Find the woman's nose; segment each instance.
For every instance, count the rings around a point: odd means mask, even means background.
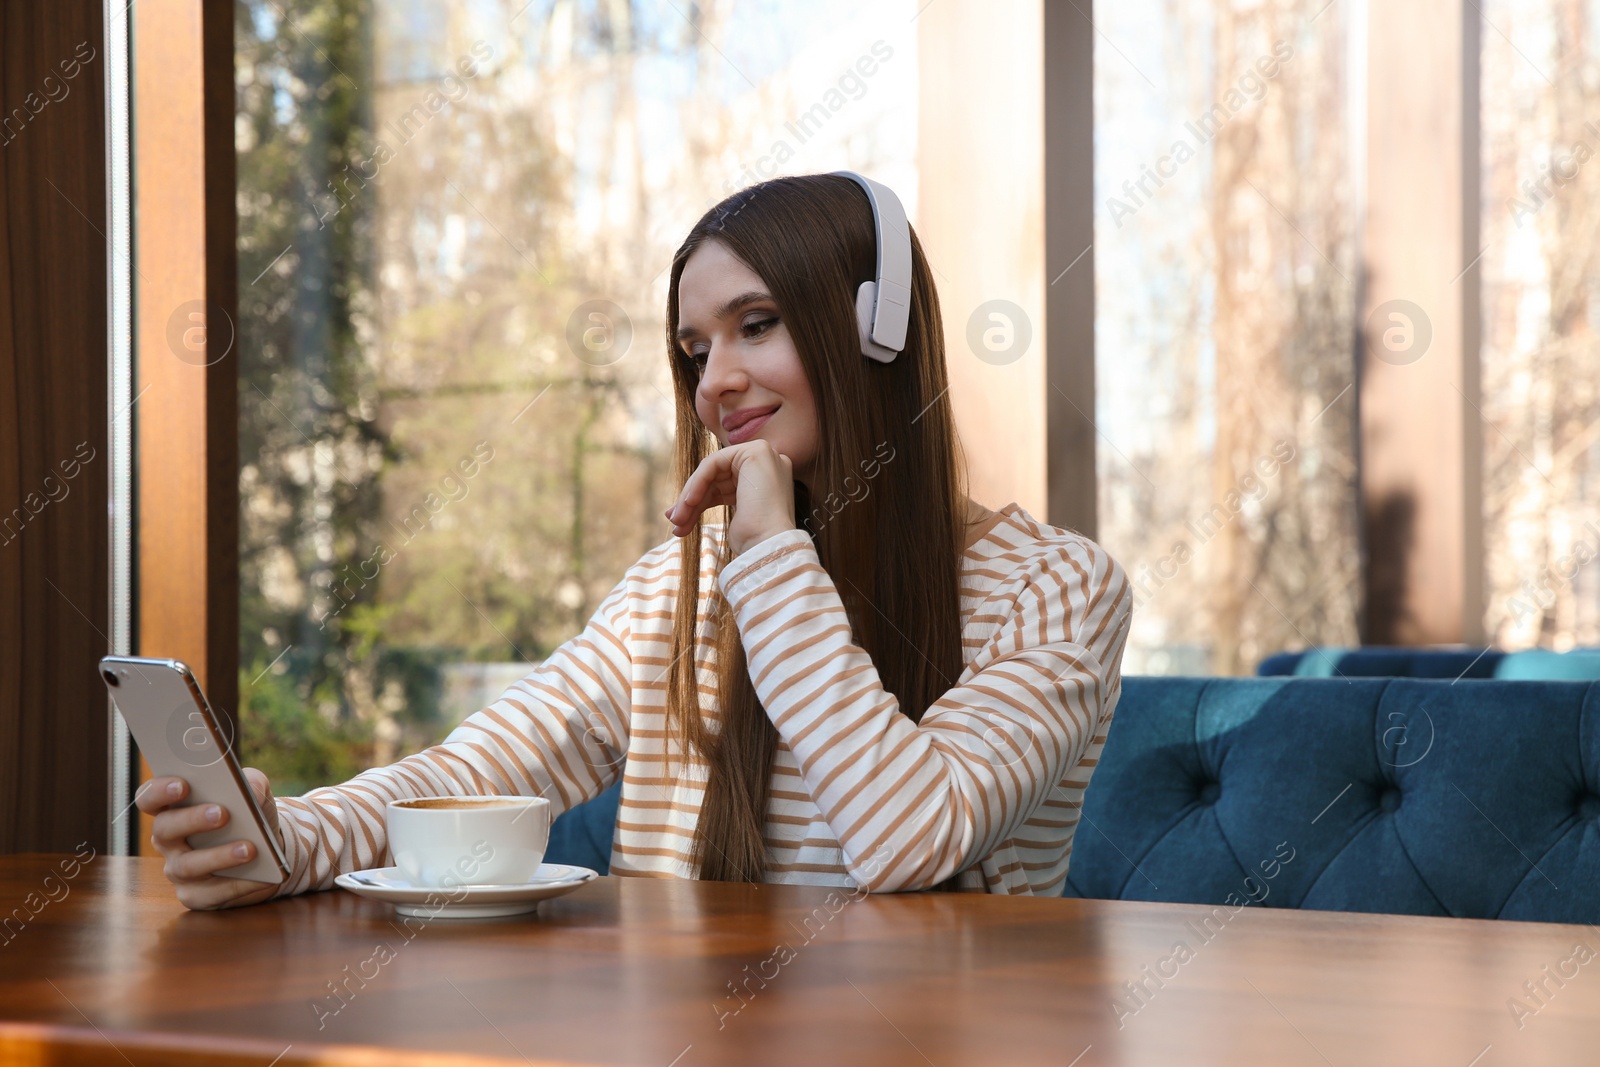
[[[748,387],[748,377],[742,364],[730,345],[713,341],[698,387],[706,398],[713,401],[727,393],[741,391]]]

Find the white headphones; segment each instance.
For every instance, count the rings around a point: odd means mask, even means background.
[[[859,337],[863,355],[882,363],[892,362],[905,345],[909,316],[912,276],[912,250],[909,228],[903,205],[891,189],[853,171],[835,171],[831,174],[852,179],[865,191],[872,210],[876,236],[876,259],[875,280],[862,283],[857,291],[856,306]]]

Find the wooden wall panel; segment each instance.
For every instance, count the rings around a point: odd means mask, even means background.
[[[1043,11],[1041,0],[996,0],[982,4],[929,4],[917,17],[919,63],[924,73],[919,85],[918,208],[914,224],[935,271],[944,325],[954,411],[970,472],[972,497],[993,508],[1015,500],[1041,521],[1051,514],[1047,477],[1047,425],[1046,339],[1045,142]],[[986,348],[983,335],[989,330],[997,345]]]
[[[107,839],[109,705],[95,663],[109,648],[108,540],[106,179],[103,32],[101,5],[76,2],[0,4],[0,851],[73,851],[82,841],[104,851]]]

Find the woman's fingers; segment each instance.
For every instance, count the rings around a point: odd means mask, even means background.
[[[256,795],[256,805],[267,818],[267,825],[277,830],[278,820],[278,807],[272,799],[272,782],[267,781],[267,775],[252,766],[246,766],[243,770],[246,784],[250,785],[250,791]]]
[[[175,883],[208,879],[219,872],[238,866],[249,861],[255,854],[254,846],[248,841],[235,841],[205,848],[174,852],[167,857],[165,872],[167,878]]]
[[[157,815],[153,823],[152,844],[164,855],[177,852],[187,852],[190,848],[187,838],[192,835],[219,828],[228,822],[229,816],[227,809],[218,804],[192,806],[167,810]]]
[[[237,840],[200,848],[191,847],[188,837],[228,825],[231,815],[223,805],[208,804],[172,807],[189,796],[188,784],[180,778],[162,777],[146,782],[135,796],[140,810],[153,815],[152,845],[166,858],[164,874],[175,886],[179,901],[192,910],[209,910],[253,904],[271,899],[279,886],[250,880],[227,877],[227,871],[255,858],[256,848],[250,841]],[[267,775],[254,768],[243,768],[243,773],[272,832],[279,833],[276,809]]]
[[[264,803],[272,798],[269,779],[265,773],[254,767],[242,768],[242,773],[255,794],[258,803]]]
[[[167,776],[150,779],[136,790],[135,801],[139,809],[146,814],[155,815],[165,810],[173,804],[182,800],[188,793],[187,783],[181,778]]]
[[[714,483],[711,489],[694,500],[680,502],[668,511],[668,518],[673,524],[674,533],[681,536],[692,529],[703,513],[711,508],[723,505],[733,505],[736,501],[736,482],[730,479],[725,482]]]
[[[245,767],[242,771],[270,830],[279,835],[280,845],[282,838],[274,799],[268,777],[264,772],[252,767]]]
[[[706,457],[686,481],[675,504],[667,511],[667,517],[678,527],[686,528],[692,525],[703,511],[716,506],[733,503],[736,494],[737,478],[734,466],[734,449],[724,448]]]
[[[713,507],[736,504],[737,494],[737,480],[731,476],[715,480],[704,486],[697,486],[694,491],[681,497],[667,513],[667,518],[672,522],[675,534],[681,535],[691,530],[703,513]]]
[[[705,459],[686,481],[677,501],[667,514],[676,536],[686,536],[706,509],[721,504],[737,505],[726,532],[735,554],[776,534],[795,528],[793,464],[790,458],[778,452],[769,441],[757,440],[723,448]]]
[[[720,449],[706,457],[686,481],[674,505],[665,515],[674,524],[674,534],[681,536],[691,530],[704,511],[716,506],[736,504],[740,485],[753,470],[758,483],[777,483],[763,488],[762,496],[775,494],[783,499],[785,507],[792,511],[792,464],[767,441],[757,440]]]

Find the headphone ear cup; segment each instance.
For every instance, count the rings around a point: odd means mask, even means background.
[[[856,313],[859,341],[862,354],[881,363],[891,363],[898,353],[894,350],[877,344],[871,338],[873,316],[877,293],[875,283],[869,280],[861,283],[856,296]]]

